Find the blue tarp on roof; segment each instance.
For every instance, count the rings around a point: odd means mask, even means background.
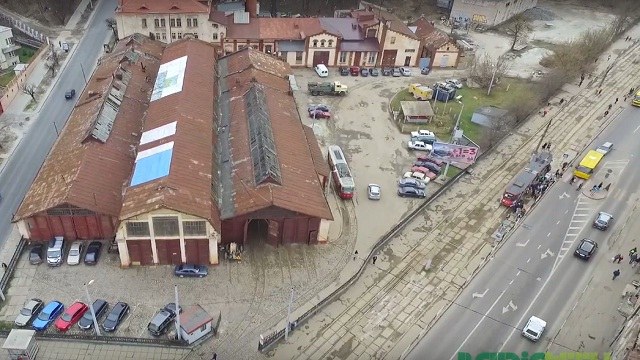
[[[172,157],[173,148],[136,160],[134,171],[130,186],[134,186],[167,176],[169,173]]]

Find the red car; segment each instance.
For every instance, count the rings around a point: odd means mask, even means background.
[[[55,322],[55,326],[59,331],[64,332],[68,331],[71,327],[80,320],[88,309],[87,305],[81,302],[76,302],[66,309],[66,311]]]
[[[419,161],[422,161],[429,162],[440,167],[443,167],[445,164],[445,162],[434,158],[429,155],[421,155],[417,157],[418,162]]]
[[[309,116],[312,118],[316,118],[316,119],[320,118],[324,118],[329,119],[331,116],[330,112],[326,111],[322,111],[322,110],[317,109],[309,112]]]
[[[357,66],[351,66],[349,69],[351,75],[354,76],[358,76],[360,72],[360,68]]]
[[[431,180],[433,180],[437,178],[437,175],[426,168],[425,167],[413,166],[411,169],[412,172],[419,172],[425,174],[425,176]]]

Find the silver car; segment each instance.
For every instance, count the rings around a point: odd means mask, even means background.
[[[82,252],[84,246],[82,241],[76,241],[72,243],[72,244],[69,251],[67,261],[68,265],[77,265],[79,264],[81,260]]]
[[[604,143],[596,149],[596,152],[606,155],[611,151],[613,147],[613,143],[611,142],[606,142]]]
[[[22,327],[27,326],[31,322],[33,318],[35,318],[42,309],[44,304],[42,300],[36,298],[32,298],[25,303],[19,314],[16,318],[14,322],[16,326]]]
[[[368,199],[373,200],[380,200],[381,196],[381,188],[379,185],[375,184],[369,184],[367,188]]]

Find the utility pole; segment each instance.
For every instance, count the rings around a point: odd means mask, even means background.
[[[552,122],[552,118],[550,118],[540,139],[538,143],[534,152],[535,155],[537,155],[540,147],[549,129]]]
[[[487,95],[490,95],[491,90],[494,82],[498,67],[498,65],[499,59],[494,66],[494,71],[493,71],[491,80],[488,88]]]
[[[285,332],[285,341],[288,340],[288,336],[290,325],[290,321],[291,309],[294,298],[294,288],[291,288],[291,293],[290,300],[288,306],[287,318]]]
[[[88,289],[88,285],[92,284],[94,280],[90,280],[89,282],[84,284],[84,286],[87,298],[88,304],[92,317],[94,328],[95,328],[96,336],[101,336],[97,319],[90,296]]]
[[[174,285],[175,298],[176,312],[176,328],[177,338],[180,342],[181,339],[180,328],[180,308],[179,303],[178,290],[177,285]]]

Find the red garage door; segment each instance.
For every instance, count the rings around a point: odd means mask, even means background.
[[[186,262],[195,264],[204,265],[209,265],[209,239],[186,239],[185,242],[186,258]]]
[[[397,53],[397,50],[384,50],[383,54],[382,63],[383,66],[395,66]]]
[[[158,256],[159,264],[164,265],[172,264],[177,265],[182,263],[181,258],[180,239],[171,239],[169,240],[156,240],[156,244]]]
[[[330,52],[328,51],[315,51],[313,55],[313,64],[314,68],[317,64],[323,64],[328,65],[329,61]]]
[[[130,240],[126,241],[129,254],[132,265],[153,265],[153,255],[151,243],[151,240]]]

